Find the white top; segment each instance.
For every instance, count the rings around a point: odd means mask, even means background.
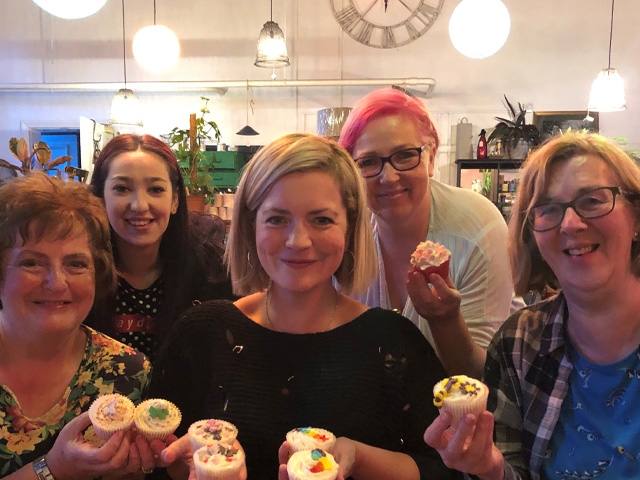
[[[431,179],[431,209],[428,235],[426,239],[444,245],[451,251],[450,276],[461,295],[461,313],[475,342],[483,348],[487,347],[493,335],[510,314],[513,294],[513,285],[507,251],[507,225],[499,210],[486,198],[474,191],[446,185]],[[355,298],[371,307],[391,308],[379,240],[376,218],[372,216],[375,241],[378,253],[379,275],[366,293]],[[416,324],[430,343],[434,345],[428,322],[418,314],[408,297],[402,314]],[[514,299],[513,308],[518,309],[525,305],[520,299]],[[406,263],[409,271],[409,258]]]

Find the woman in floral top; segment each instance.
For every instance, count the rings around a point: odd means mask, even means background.
[[[115,434],[105,443],[92,442],[87,411],[93,400],[102,394],[121,393],[137,403],[146,387],[151,366],[144,355],[82,324],[97,296],[104,296],[113,290],[116,276],[111,253],[109,224],[100,200],[94,197],[82,183],[58,181],[40,172],[6,182],[0,190],[0,477],[18,479],[52,475],[57,480],[72,478],[90,478],[108,474],[115,477],[138,473],[154,464],[148,443],[131,435]]]

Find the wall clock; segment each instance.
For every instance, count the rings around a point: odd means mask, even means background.
[[[330,0],[334,15],[344,31],[355,40],[367,46],[378,48],[393,48],[405,45],[415,40],[424,34],[436,20],[441,10],[444,0]]]

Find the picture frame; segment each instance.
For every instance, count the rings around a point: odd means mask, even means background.
[[[556,134],[566,132],[568,129],[581,131],[585,128],[588,132],[599,133],[599,112],[575,111],[542,111],[533,113],[533,123],[538,129],[543,141]],[[593,121],[586,121],[587,114],[592,117]]]

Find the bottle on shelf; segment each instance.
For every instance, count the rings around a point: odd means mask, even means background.
[[[479,139],[477,147],[477,158],[479,159],[483,159],[487,158],[487,145],[486,136],[485,138],[486,130],[482,129],[479,135]]]

